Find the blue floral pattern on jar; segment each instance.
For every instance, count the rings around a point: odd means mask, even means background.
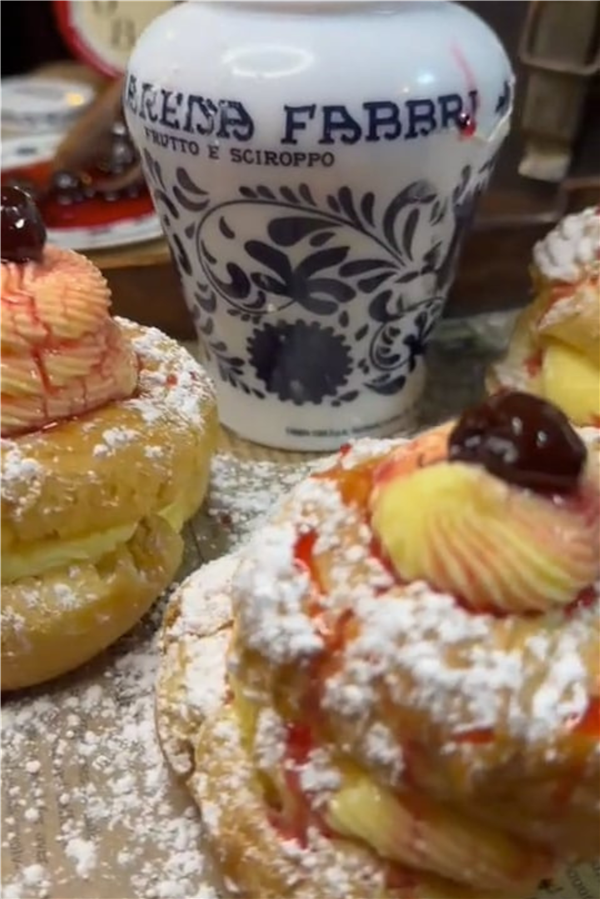
[[[166,184],[160,163],[144,149],[144,168],[188,294],[207,362],[214,364],[223,380],[247,394],[260,398],[271,396],[295,405],[328,403],[335,406],[354,401],[362,390],[385,396],[400,392],[421,358],[452,281],[460,244],[495,161],[491,159],[477,171],[466,165],[454,190],[445,197],[428,180],[417,180],[399,189],[391,200],[383,201],[370,191],[357,194],[347,185],[318,199],[306,183],[275,188],[263,184],[243,185],[235,198],[213,205],[208,188],[196,184],[184,167],[177,167],[174,183]],[[223,309],[230,324],[223,328]]]

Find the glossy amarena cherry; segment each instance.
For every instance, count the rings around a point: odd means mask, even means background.
[[[1,231],[0,235],[1,257],[3,261],[21,263],[41,260],[46,239],[46,228],[39,210],[32,196],[20,188],[13,186],[3,186],[1,190]]]
[[[454,461],[480,464],[492,474],[508,482],[538,491],[556,493],[566,493],[576,490],[586,459],[585,445],[562,411],[552,404],[538,397],[520,392],[508,392],[495,395],[479,405],[465,411],[458,421],[449,438],[449,458]]]

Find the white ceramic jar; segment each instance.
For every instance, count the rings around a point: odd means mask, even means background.
[[[424,381],[423,349],[451,285],[458,247],[477,197],[487,180],[510,120],[513,76],[507,56],[492,30],[465,8],[455,3],[354,0],[206,0],[178,5],[150,25],[131,54],[125,91],[125,110],[132,135],[142,152],[146,175],[179,271],[207,365],[217,382],[222,421],[242,436],[274,447],[327,451],[358,435],[383,436],[410,427]]]

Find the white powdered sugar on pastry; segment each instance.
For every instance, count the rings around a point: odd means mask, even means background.
[[[375,558],[363,567],[361,580],[352,584],[351,569],[369,551],[371,529],[355,526],[352,543],[332,559],[326,602],[332,608],[350,608],[360,623],[360,635],[350,643],[339,670],[325,682],[324,705],[350,719],[370,713],[376,685],[387,678],[390,690],[400,689],[408,706],[427,711],[436,722],[456,731],[495,727],[504,720],[514,738],[527,741],[552,740],[564,722],[585,712],[585,698],[576,686],[581,682],[582,664],[578,653],[587,633],[598,624],[598,603],[579,610],[557,628],[540,619],[540,630],[550,629],[547,647],[555,662],[537,684],[531,699],[525,686],[538,668],[522,651],[506,647],[501,635],[508,625],[491,615],[475,615],[458,605],[453,597],[435,591],[422,582],[399,588]],[[241,642],[261,654],[269,665],[304,664],[323,647],[307,611],[308,575],[293,562],[298,534],[317,526],[319,552],[339,547],[343,524],[351,526],[355,513],[343,501],[333,480],[312,478],[298,485],[285,503],[284,520],[264,529],[240,552],[241,562],[233,580],[232,592]],[[349,453],[341,459],[344,468],[406,442],[377,441],[371,446],[360,446],[358,458]],[[498,647],[489,642],[494,632]]]
[[[319,747],[310,751],[306,760],[298,766],[299,781],[302,789],[308,795],[308,799],[312,802],[314,808],[318,808],[326,803],[332,793],[341,787],[342,779],[340,771],[336,768],[333,752],[323,747]],[[289,767],[291,762],[286,762]]]
[[[143,328],[122,318],[115,318],[120,327],[132,337],[132,343],[140,362],[138,389],[133,397],[119,402],[121,408],[135,414],[138,420],[138,426],[133,428],[131,416],[127,417],[127,425],[119,426],[112,423],[96,434],[95,415],[87,415],[80,424],[84,434],[95,433],[96,441],[90,452],[89,478],[94,478],[94,458],[110,457],[119,449],[148,440],[147,427],[165,425],[172,431],[204,428],[204,413],[213,407],[214,397],[214,386],[202,368],[185,349],[155,328]],[[35,431],[30,435],[2,440],[2,496],[14,509],[14,515],[36,503],[47,479],[54,479],[60,466],[60,458],[53,459],[54,464],[43,464],[35,458],[39,436]],[[155,447],[144,455],[165,468],[171,461]]]
[[[205,399],[213,400],[215,395],[214,386],[202,368],[185,349],[176,342],[165,337],[163,333],[155,328],[145,328],[140,332],[139,327],[117,316],[116,321],[126,331],[131,330],[135,333],[132,342],[135,350],[141,360],[152,365],[142,365],[140,372],[139,393],[147,394],[148,399],[133,398],[124,402],[141,413],[145,423],[154,423],[162,411],[161,406],[151,400],[153,396],[159,396],[170,412],[175,414],[188,424],[198,427],[203,424],[202,408],[198,401],[199,395],[203,394]],[[173,378],[173,364],[177,364],[177,378]]]
[[[13,506],[15,515],[19,516],[27,507],[35,503],[39,496],[43,474],[43,468],[40,463],[20,449],[19,445],[12,440],[1,439],[2,455],[2,467],[1,490],[2,499]]]
[[[455,597],[418,580],[405,584],[394,575],[379,546],[368,499],[377,480],[372,463],[391,453],[395,465],[406,461],[406,441],[375,441],[347,446],[338,457],[313,467],[313,474],[295,486],[236,551],[236,562],[214,586],[215,568],[202,570],[181,588],[166,626],[158,704],[161,738],[174,770],[189,777],[189,786],[201,809],[207,833],[232,888],[264,896],[286,895],[306,899],[446,895],[479,896],[485,887],[507,895],[527,896],[550,870],[547,856],[538,847],[561,842],[565,828],[551,811],[535,812],[535,801],[544,803],[570,762],[569,748],[560,736],[589,719],[599,610],[598,589],[565,611],[529,615],[473,612]],[[583,771],[597,770],[597,748],[581,752]],[[220,689],[201,690],[210,669],[221,681]],[[534,774],[543,764],[553,784],[539,787]],[[504,823],[505,789],[514,799],[509,826]],[[417,459],[434,459],[426,434]],[[560,850],[566,861],[577,856],[576,846]],[[591,448],[599,442],[596,430],[585,435]],[[385,478],[390,470],[387,457],[378,477]]]
[[[254,761],[258,768],[268,770],[282,761],[285,752],[286,734],[285,724],[281,718],[272,708],[264,707],[259,712],[257,717],[254,747]]]
[[[231,621],[229,593],[230,584],[238,563],[236,555],[228,555],[210,562],[188,577],[177,590],[176,599],[179,603],[179,612],[175,621],[170,625],[169,635],[175,638],[186,635],[215,633]]]
[[[262,531],[240,552],[241,562],[233,581],[235,627],[231,650],[238,692],[250,684],[249,703],[274,707],[289,720],[285,756],[264,773],[302,834],[302,817],[293,818],[294,801],[318,825],[321,819],[339,836],[354,838],[388,860],[448,878],[469,888],[528,893],[549,869],[549,858],[590,858],[590,786],[598,767],[598,745],[587,737],[595,707],[600,596],[590,581],[593,563],[575,594],[565,591],[566,614],[541,605],[539,614],[528,615],[528,598],[510,614],[486,604],[476,608],[422,580],[393,576],[378,541],[384,533],[403,534],[394,516],[406,517],[406,528],[416,527],[417,509],[399,503],[389,510],[389,531],[379,530],[374,511],[380,491],[418,483],[424,466],[432,465],[426,484],[458,484],[463,475],[439,455],[440,439],[447,440],[447,426],[420,438],[407,452],[404,441],[345,449],[328,473],[321,471],[293,490],[268,527],[279,528],[276,565],[269,554],[260,554]],[[573,787],[583,798],[564,804],[572,825],[557,816],[550,791],[572,783],[574,752],[582,767],[581,783]],[[438,541],[431,546],[453,554],[441,558],[460,571],[462,543]],[[518,522],[528,491],[513,487],[506,510]],[[495,570],[493,544],[484,536],[473,544],[490,557],[486,578]],[[504,585],[527,585],[526,572],[504,570]],[[425,515],[437,507],[433,492],[407,495],[423,499]],[[598,500],[590,481],[578,487],[595,509]],[[588,555],[596,519],[592,514],[584,528]],[[260,560],[260,602],[254,580],[246,575]],[[503,819],[508,803],[521,807],[517,819]],[[538,524],[558,513],[542,503]],[[293,599],[293,634],[287,630],[290,595]],[[486,506],[476,510],[481,528],[486,528]],[[252,741],[244,711],[244,746]],[[514,853],[514,871],[503,852]],[[535,551],[523,564],[537,565]],[[310,643],[310,630],[323,646]],[[418,552],[429,545],[423,537]]]
[[[184,523],[198,510],[207,489],[210,461],[218,437],[214,388],[206,372],[183,347],[159,331],[119,319],[115,325],[138,370],[136,390],[128,399],[117,399],[51,426],[2,440],[3,609],[2,690],[12,690],[46,681],[82,664],[131,628],[173,579],[184,548],[179,536]]]
[[[173,671],[175,677],[183,665],[187,676],[179,682],[177,688],[177,714],[179,721],[159,717],[158,726],[163,747],[176,771],[183,774],[190,770],[192,748],[184,733],[223,704],[226,690],[226,655],[230,637],[231,611],[229,591],[231,578],[238,563],[236,556],[225,556],[206,565],[193,574],[176,590],[166,613],[161,647],[164,657],[164,668],[170,674],[158,687],[160,706],[162,693],[171,691],[169,680]]]
[[[590,207],[579,213],[566,216],[549,234],[535,245],[533,256],[535,263],[539,270],[546,278],[571,283],[578,281],[591,266],[598,263],[600,248],[600,207]]]
[[[291,525],[287,527],[265,526],[260,535],[261,557],[249,557],[243,559],[234,577],[232,585],[232,602],[238,613],[240,625],[247,637],[248,646],[275,659],[279,664],[314,655],[322,649],[323,644],[304,615],[302,602],[309,587],[309,578],[307,574],[298,574],[294,556],[295,536],[294,529]],[[236,603],[241,591],[243,591],[244,602]],[[262,614],[266,605],[271,613]]]

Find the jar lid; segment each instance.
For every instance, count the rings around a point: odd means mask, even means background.
[[[58,78],[48,78],[32,76],[1,79],[2,101],[1,108],[2,124],[13,130],[32,133],[49,132],[59,132],[67,129],[80,114],[90,105],[95,95],[94,89],[84,82],[68,81]]]

